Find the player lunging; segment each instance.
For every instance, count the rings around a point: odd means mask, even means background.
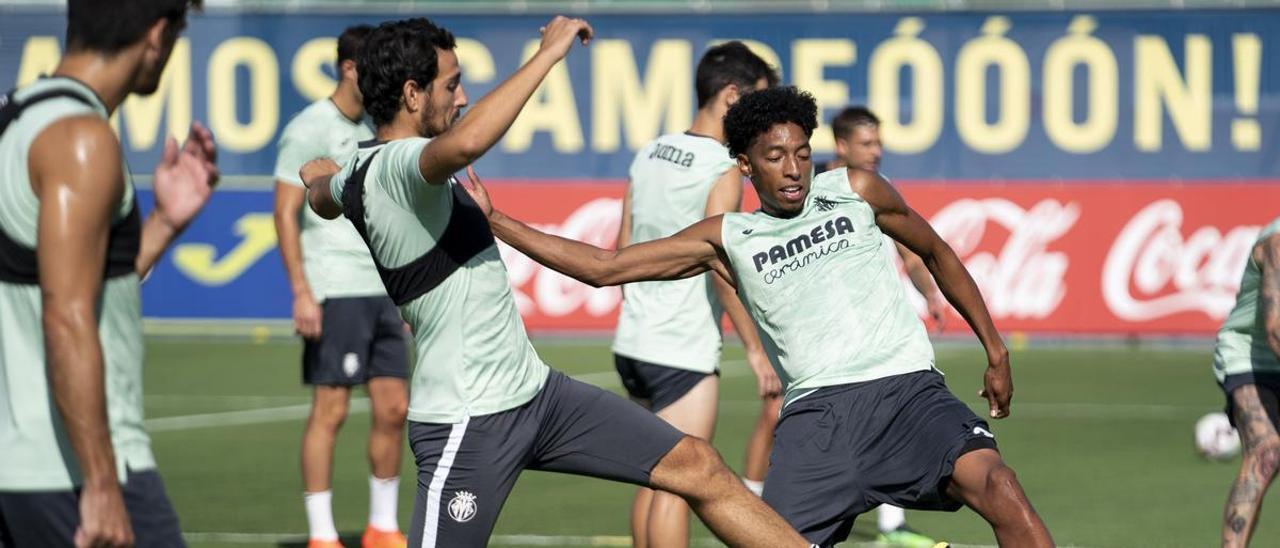
[[[589,41],[593,30],[583,20],[557,18],[545,26],[540,51],[459,120],[458,114],[467,103],[452,34],[424,19],[389,22],[372,31],[359,55],[359,82],[366,110],[377,125],[377,141],[366,143],[336,175],[337,166],[323,160],[307,164],[301,177],[308,183],[310,206],[327,219],[344,213],[365,238],[389,294],[413,328],[419,353],[411,388],[409,439],[420,471],[410,546],[484,547],[512,486],[523,469],[558,471],[623,481],[680,494],[719,537],[732,546],[788,547],[808,544],[741,484],[707,442],[683,434],[645,410],[614,395],[550,370],[533,351],[515,305],[506,271],[483,214],[451,175],[487,152],[505,132],[547,73],[567,54],[574,40]]]
[[[710,441],[716,421],[722,314],[726,310],[741,338],[763,394],[777,395],[781,388],[746,311],[728,284],[713,276],[702,275],[682,280],[643,282],[626,285],[613,346],[615,365],[629,396],[686,434]],[[698,63],[695,79],[699,109],[692,125],[685,133],[663,135],[641,147],[631,165],[617,247],[667,237],[698,220],[740,208],[743,180],[724,143],[723,116],[740,95],[778,83],[776,72],[742,43],[734,41],[711,47]],[[678,496],[641,487],[636,493],[631,516],[633,546],[677,547],[688,545],[688,507]]]
[[[340,78],[333,94],[306,107],[287,124],[280,139],[276,167],[275,221],[281,253],[294,297],[293,312],[296,331],[304,338],[303,381],[313,387],[312,409],[303,435],[301,457],[305,505],[311,548],[337,548],[340,544],[332,513],[331,471],[335,439],[347,415],[352,386],[365,385],[373,413],[367,451],[371,472],[369,480],[369,520],[361,540],[364,548],[403,547],[406,541],[399,531],[397,512],[401,441],[407,406],[408,346],[399,312],[388,296],[365,244],[348,220],[323,220],[304,206],[306,190],[297,173],[303,164],[316,157],[328,157],[345,161],[355,154],[357,143],[374,138],[371,130],[361,120],[365,116],[357,80],[356,53],[371,28],[363,25],[347,28],[337,39],[336,65]]]
[[[848,167],[880,173],[882,150],[879,128],[879,119],[864,106],[852,106],[844,109],[833,118],[831,123],[837,154],[836,160],[830,163],[830,169]],[[745,472],[747,482],[762,482],[767,472],[770,452],[781,403],[781,398],[771,398],[763,408],[748,445]],[[935,329],[941,330],[945,322],[945,301],[923,261],[900,242],[894,241],[894,247],[912,284],[924,299]],[[928,548],[934,546],[935,541],[907,526],[904,509],[884,503],[877,508],[878,543],[911,548],[915,547]]]
[[[909,307],[890,259],[882,251],[884,231],[922,257],[947,297],[973,329],[989,354],[983,389],[993,419],[1008,416],[1012,385],[1007,351],[991,321],[979,291],[952,250],[878,174],[858,169],[829,170],[811,181],[810,135],[816,125],[817,108],[812,96],[792,88],[774,88],[743,96],[724,118],[729,147],[743,174],[751,179],[763,205],[760,212],[710,217],[670,237],[611,251],[539,232],[490,208],[482,185],[473,180],[473,196],[487,214],[495,235],[541,263],[591,285],[613,285],[644,280],[680,279],[711,270],[735,284],[787,389],[763,498],[811,541],[827,547],[847,538],[855,516],[885,502],[911,508],[953,511],[966,504],[986,518],[1002,546],[1051,547],[1050,535],[1027,499],[1012,470],[1002,460],[988,425],[949,392],[933,363],[933,353],[922,323]]]
[[[1265,227],[1253,248],[1243,276],[1236,304],[1219,332],[1213,361],[1214,373],[1227,398],[1227,411],[1240,435],[1244,449],[1241,468],[1233,484],[1226,504],[1222,534],[1223,548],[1241,548],[1247,545],[1256,525],[1262,499],[1280,467],[1280,363],[1280,217]]]
[[[107,119],[133,93],[148,95],[157,89],[163,68],[186,22],[187,9],[199,1],[163,0],[120,2],[73,0],[67,3],[67,51],[52,75],[11,92],[0,106],[0,379],[0,517],[0,546],[183,547],[184,543],[176,514],[167,497],[143,425],[143,343],[138,284],[207,201],[217,176],[213,138],[200,124],[193,124],[183,145],[168,137],[153,180],[155,208],[143,219],[122,147]]]

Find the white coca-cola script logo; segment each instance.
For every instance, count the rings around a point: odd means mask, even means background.
[[[1132,321],[1146,321],[1182,312],[1199,311],[1216,320],[1223,320],[1233,307],[1242,272],[1260,230],[1259,226],[1238,226],[1223,234],[1213,226],[1201,226],[1184,239],[1182,233],[1183,210],[1177,201],[1164,199],[1152,203],[1142,210],[1124,227],[1107,255],[1102,280],[1104,299],[1108,307],[1117,317]]]
[[[1048,250],[1049,245],[1072,228],[1080,216],[1080,207],[1075,202],[1063,203],[1050,199],[1042,200],[1026,210],[1012,202],[1001,198],[957,200],[937,212],[930,221],[934,228],[955,250],[980,288],[990,311],[995,318],[1045,318],[1055,311],[1066,294],[1065,274],[1069,264],[1067,253]],[[977,250],[986,235],[989,222],[1006,230],[1008,235],[998,253]]]
[[[507,268],[519,311],[525,317],[539,314],[551,317],[560,317],[572,314],[581,309],[590,315],[598,317],[613,313],[621,301],[621,293],[618,287],[594,288],[562,275],[533,261],[523,254],[500,242],[499,249]],[[585,203],[572,213],[559,225],[544,224],[534,226],[539,230],[604,248],[613,248],[616,241],[621,209],[621,200],[612,198],[598,198]]]

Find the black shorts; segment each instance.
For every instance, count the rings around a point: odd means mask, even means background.
[[[615,367],[623,384],[631,398],[656,413],[676,402],[708,376],[719,376],[719,370],[712,373],[704,373],[655,364],[614,353]]]
[[[349,297],[326,299],[322,305],[322,333],[319,340],[306,340],[303,355],[303,382],[307,384],[347,386],[364,384],[374,377],[408,378],[408,342],[398,308],[389,297]]]
[[[785,406],[778,423],[762,498],[811,542],[827,547],[847,538],[856,516],[884,503],[911,509],[956,511],[962,505],[945,494],[957,459],[969,451],[997,446],[987,424],[947,389],[942,375],[935,371],[921,371],[869,381],[821,388]]]
[[[1280,432],[1280,374],[1268,373],[1243,373],[1245,374],[1227,375],[1221,385],[1226,399],[1226,406],[1224,411],[1228,416],[1233,427],[1236,426],[1235,405],[1231,393],[1239,387],[1252,384],[1256,386],[1263,407],[1276,430]]]
[[[74,534],[79,524],[79,490],[46,492],[0,492],[0,547],[18,548],[31,547],[68,548],[74,546]],[[155,470],[128,471],[127,482],[121,486],[123,498],[135,538],[135,548],[165,548],[185,546],[177,516],[165,492],[162,479]]]
[[[647,486],[654,466],[684,437],[678,430],[642,408],[614,394],[552,371],[543,388],[529,403],[507,411],[469,418],[458,424],[409,423],[408,437],[419,470],[417,494],[409,537],[409,547],[440,547],[461,548],[486,546],[501,509],[521,470],[528,469],[583,475]]]

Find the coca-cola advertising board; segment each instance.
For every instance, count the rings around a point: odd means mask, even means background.
[[[1280,214],[1280,185],[1255,182],[1202,184],[1193,182],[1100,182],[1087,184],[969,183],[915,183],[897,182],[905,197],[953,247],[978,284],[999,329],[1035,332],[1136,334],[1209,334],[1216,330],[1233,305],[1243,269],[1260,229]],[[498,206],[544,230],[609,248],[616,236],[624,184],[538,183],[493,184],[491,191]],[[503,246],[503,253],[521,311],[530,330],[611,330],[615,322],[621,295],[616,288],[594,288],[572,281]],[[952,311],[948,326],[964,325],[962,319]],[[748,188],[748,208],[755,199]]]

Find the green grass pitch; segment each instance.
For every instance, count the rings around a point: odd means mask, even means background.
[[[1209,348],[1166,350],[1119,348],[1032,348],[1013,352],[1016,390],[1012,418],[993,424],[1000,446],[1061,546],[1211,546],[1217,542],[1221,508],[1239,462],[1210,463],[1195,455],[1191,440],[1193,423],[1200,415],[1221,408],[1222,401],[1209,370]],[[310,395],[299,381],[299,344],[279,339],[262,344],[151,338],[146,373],[146,412],[160,469],[192,547],[295,546],[306,539],[297,451]],[[525,472],[506,505],[493,539],[494,546],[626,546],[630,486],[564,475]],[[364,455],[369,416],[357,401],[340,437],[335,459],[335,519],[349,546],[356,546],[367,515],[367,466]],[[745,440],[759,410],[752,380],[736,346],[726,349],[719,424],[714,442],[732,467],[740,468]],[[620,391],[606,341],[541,341],[537,346],[544,359],[554,367],[608,389]],[[994,545],[989,528],[976,514],[966,510],[955,513],[908,512],[909,524],[938,538],[964,545]],[[951,389],[981,413],[984,402],[976,397],[983,363],[977,347],[948,345],[937,352]],[[416,471],[406,448],[402,476],[400,512],[402,527],[408,528]],[[1280,512],[1274,502],[1264,513],[1254,543],[1261,547],[1280,537]],[[849,545],[869,544],[875,516],[859,519]],[[693,531],[695,545],[716,545],[706,530],[698,525]]]

